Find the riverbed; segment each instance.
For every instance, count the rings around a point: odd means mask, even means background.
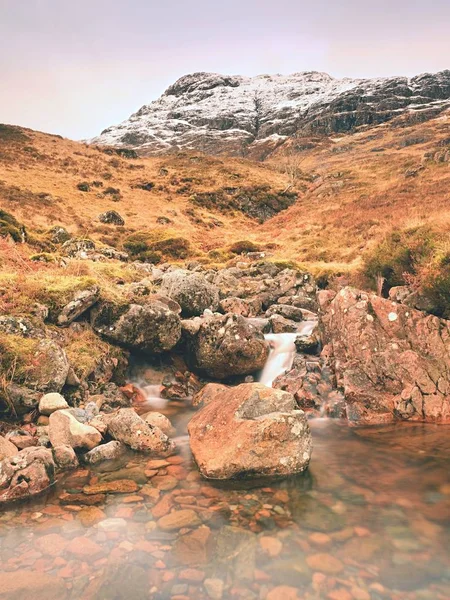
[[[239,483],[218,486],[201,478],[190,455],[184,429],[192,411],[174,403],[167,409],[177,428],[179,455],[157,461],[131,453],[120,461],[92,469],[80,468],[66,476],[44,496],[6,510],[0,516],[0,598],[138,600],[145,599],[202,600],[207,598],[288,600],[295,599],[366,600],[396,599],[442,600],[450,598],[450,439],[448,427],[418,424],[407,424],[361,429],[350,428],[346,422],[318,419],[310,421],[314,442],[313,458],[307,472],[296,478],[250,486]]]

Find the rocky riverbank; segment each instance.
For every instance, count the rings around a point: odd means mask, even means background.
[[[5,502],[37,494],[54,482],[58,471],[117,458],[129,448],[158,459],[176,455],[170,421],[154,410],[145,415],[137,415],[146,393],[128,381],[127,365],[130,360],[165,361],[170,367],[156,383],[163,398],[200,407],[190,426],[191,445],[202,474],[217,479],[292,474],[305,470],[310,459],[311,441],[305,415],[347,418],[352,424],[383,423],[404,419],[446,423],[450,418],[450,339],[448,322],[389,300],[348,288],[337,291],[318,291],[312,275],[250,255],[220,270],[206,269],[196,262],[187,263],[186,267],[139,265],[143,278],[132,282],[118,281],[113,291],[103,292],[100,285],[90,282],[63,303],[58,299],[29,306],[27,315],[0,317],[3,379],[2,400],[10,422],[3,425],[4,436],[0,438],[0,501]],[[293,366],[274,380],[272,389],[253,383],[267,362],[274,334],[294,334]],[[92,351],[95,357],[81,373],[77,358]],[[213,448],[227,448],[222,463]]]

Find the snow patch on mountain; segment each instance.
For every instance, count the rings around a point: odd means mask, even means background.
[[[195,73],[182,77],[166,90],[160,98],[143,107],[122,123],[108,128],[89,142],[104,145],[123,146],[139,150],[142,154],[159,154],[174,150],[197,149],[216,154],[225,153],[244,156],[255,143],[267,142],[269,148],[275,147],[294,134],[346,132],[360,125],[371,125],[386,121],[406,110],[432,109],[436,112],[450,105],[450,70],[433,75],[427,74],[410,79],[403,77],[368,79],[336,79],[325,73],[315,72],[304,72],[291,75],[262,75],[255,77],[231,76],[209,73]]]

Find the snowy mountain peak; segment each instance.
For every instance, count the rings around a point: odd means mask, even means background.
[[[167,89],[160,98],[143,107],[120,125],[109,127],[91,143],[129,147],[146,154],[157,154],[180,149],[196,149],[215,154],[224,153],[238,155],[266,154],[289,137],[346,132],[363,125],[372,126],[409,112],[421,113],[421,118],[428,118],[450,106],[450,71],[420,75],[411,79],[400,77],[369,79],[334,78],[325,73],[310,71],[288,75],[230,76],[213,73],[199,72],[183,76]]]

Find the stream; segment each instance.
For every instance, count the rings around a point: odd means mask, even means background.
[[[175,428],[180,453],[165,460],[154,460],[131,452],[119,460],[88,469],[83,467],[71,472],[44,496],[10,508],[0,514],[0,600],[71,600],[205,600],[209,599],[282,600],[384,600],[448,600],[450,596],[450,438],[447,427],[412,423],[366,428],[349,428],[346,422],[319,418],[310,421],[315,446],[309,470],[300,476],[276,482],[214,484],[201,478],[190,454],[185,428],[193,412],[185,403],[161,400],[154,370],[148,367],[133,375],[148,399],[147,409],[153,408],[169,416]],[[295,334],[267,335],[272,350],[267,364],[259,379],[268,386],[293,363]],[[19,596],[8,592],[8,581],[20,580],[25,591]]]

